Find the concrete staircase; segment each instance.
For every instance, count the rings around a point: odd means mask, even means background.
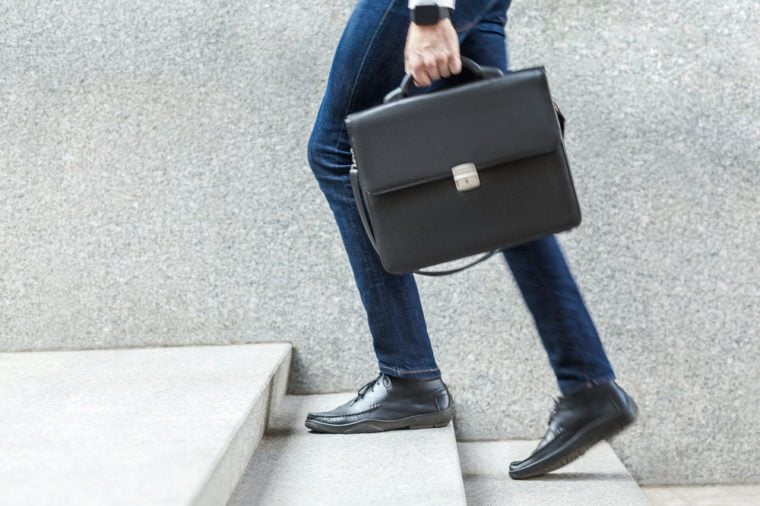
[[[295,396],[287,395],[273,419],[273,423],[254,454],[229,504],[235,506],[260,505],[308,505],[315,504],[348,505],[430,504],[434,505],[465,504],[465,495],[453,427],[390,431],[382,433],[341,435],[310,432],[303,424],[307,411],[330,409],[353,397],[354,393]]]
[[[512,480],[506,475],[510,461],[524,459],[535,447],[538,441],[511,440],[507,441],[478,441],[458,443],[459,453],[468,503],[472,505],[497,505],[501,504],[547,506],[561,505],[566,506],[610,505],[619,506],[648,505],[649,501],[607,442],[601,442],[593,447],[577,460],[547,475],[529,480]]]
[[[107,505],[375,505],[397,504],[410,505],[586,504],[645,505],[647,499],[607,443],[597,445],[579,460],[545,477],[518,482],[507,476],[508,463],[529,453],[537,441],[456,441],[453,424],[438,428],[346,435],[312,433],[302,424],[308,411],[329,409],[353,397],[356,392],[298,396],[285,394],[291,356],[290,343],[263,343],[246,345],[196,346],[70,351],[0,353],[0,505]]]
[[[266,343],[253,345],[197,346],[71,351],[0,353],[0,502],[3,506],[70,505],[221,505],[226,503],[265,429],[270,406],[274,408],[284,395],[292,348],[289,343]]]
[[[255,452],[229,502],[229,506],[264,505],[384,505],[391,504],[414,505],[595,505],[636,506],[650,504],[643,493],[606,441],[597,445],[576,461],[544,477],[528,480],[511,480],[507,474],[508,463],[528,455],[538,441],[488,441],[456,442],[453,425],[442,428],[390,431],[386,433],[339,435],[310,432],[303,423],[307,412],[329,409],[353,397],[355,392],[300,396],[287,395],[272,417],[272,423]]]

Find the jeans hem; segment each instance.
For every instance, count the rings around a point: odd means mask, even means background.
[[[561,382],[559,386],[562,393],[564,396],[570,395],[586,388],[592,387],[601,384],[610,382],[616,380],[616,375],[612,372],[599,377],[588,378],[584,381]]]
[[[379,364],[379,371],[390,376],[415,379],[436,379],[441,377],[441,371],[437,368],[428,369],[406,370],[401,369],[390,366]]]

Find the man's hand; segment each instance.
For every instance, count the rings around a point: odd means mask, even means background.
[[[418,25],[410,21],[404,51],[405,72],[411,73],[415,86],[427,86],[435,80],[461,72],[461,62],[458,36],[449,18],[445,18],[432,25]]]

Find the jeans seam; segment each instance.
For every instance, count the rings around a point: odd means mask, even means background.
[[[378,34],[385,22],[394,5],[394,1],[390,1],[375,29],[365,50],[357,69],[354,81],[352,85],[349,97],[346,102],[346,106],[342,116],[344,119],[352,105],[353,98],[359,82],[365,62],[372,48]],[[338,135],[338,139],[332,150],[337,152],[341,139]],[[342,127],[345,128],[345,123]]]

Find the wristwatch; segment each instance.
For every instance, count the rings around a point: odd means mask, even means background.
[[[453,9],[449,7],[444,7],[434,3],[428,4],[419,4],[410,9],[410,18],[412,22],[418,25],[434,25],[440,20],[446,18],[451,18],[451,12]]]

